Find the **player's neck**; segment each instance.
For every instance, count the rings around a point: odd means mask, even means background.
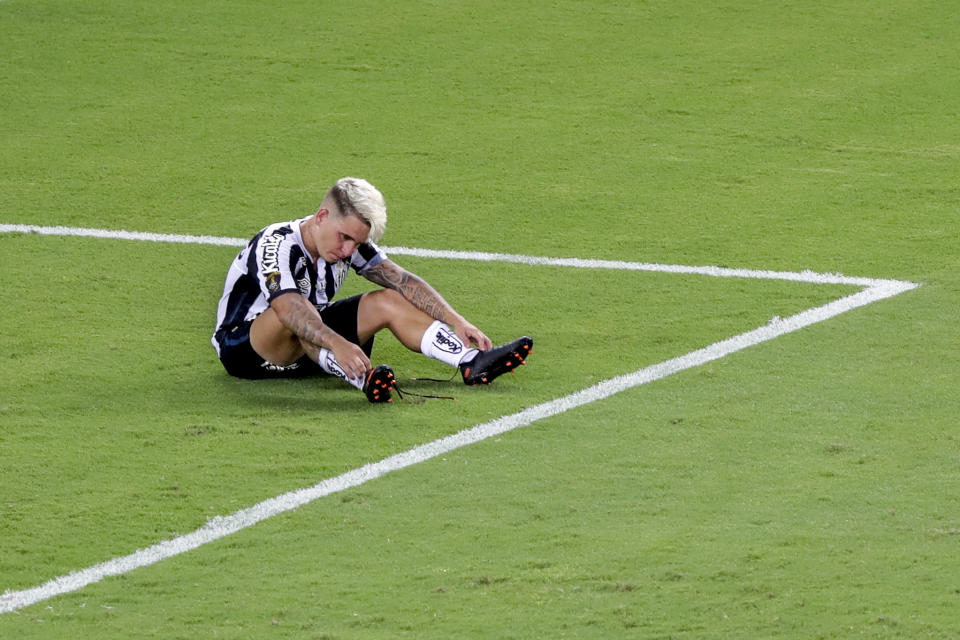
[[[303,244],[315,263],[319,260],[319,256],[313,236],[315,222],[313,218],[309,218],[300,223],[300,233]]]

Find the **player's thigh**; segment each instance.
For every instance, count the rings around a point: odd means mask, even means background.
[[[303,348],[296,336],[282,323],[274,310],[269,308],[253,320],[250,329],[250,343],[256,353],[269,362],[278,365],[287,365],[299,359],[304,353]]]
[[[357,303],[356,330],[360,341],[365,341],[389,325],[393,305],[390,297],[399,295],[395,291],[387,289],[379,289],[362,294]]]
[[[364,294],[359,306],[358,323],[358,331],[361,337],[374,334],[387,326],[403,344],[414,351],[418,351],[423,334],[433,321],[431,317],[415,307],[398,292],[388,289],[381,289]]]

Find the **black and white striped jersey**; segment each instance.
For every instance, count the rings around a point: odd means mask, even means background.
[[[322,260],[315,262],[304,245],[299,226],[310,216],[298,220],[271,224],[260,231],[237,256],[229,269],[217,313],[217,329],[229,330],[245,321],[251,320],[267,309],[273,299],[283,293],[296,292],[304,296],[320,311],[329,305],[343,282],[351,266],[358,274],[386,260],[384,252],[372,242],[361,243],[348,260],[331,263]],[[211,340],[219,353],[219,345],[215,338]]]

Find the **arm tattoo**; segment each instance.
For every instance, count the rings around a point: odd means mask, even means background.
[[[314,307],[303,298],[298,296],[298,300],[289,308],[283,320],[284,325],[301,339],[320,348],[330,348],[330,339],[335,332],[324,324],[319,318]]]
[[[374,283],[397,291],[413,305],[431,317],[442,322],[450,322],[454,313],[452,308],[435,289],[420,277],[387,260],[371,268],[364,274],[367,279]]]

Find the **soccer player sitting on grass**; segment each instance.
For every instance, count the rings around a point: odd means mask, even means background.
[[[366,180],[343,177],[327,192],[317,213],[295,221],[274,223],[262,229],[235,258],[227,275],[212,342],[227,373],[242,378],[299,377],[324,371],[342,378],[364,393],[370,402],[389,402],[397,381],[389,365],[371,366],[370,355],[375,334],[386,327],[408,348],[458,368],[466,385],[487,384],[526,361],[534,342],[527,336],[494,348],[489,338],[450,306],[430,284],[391,261],[377,245],[386,227],[386,207],[382,194]],[[346,277],[349,268],[384,288],[334,302],[333,298]]]

